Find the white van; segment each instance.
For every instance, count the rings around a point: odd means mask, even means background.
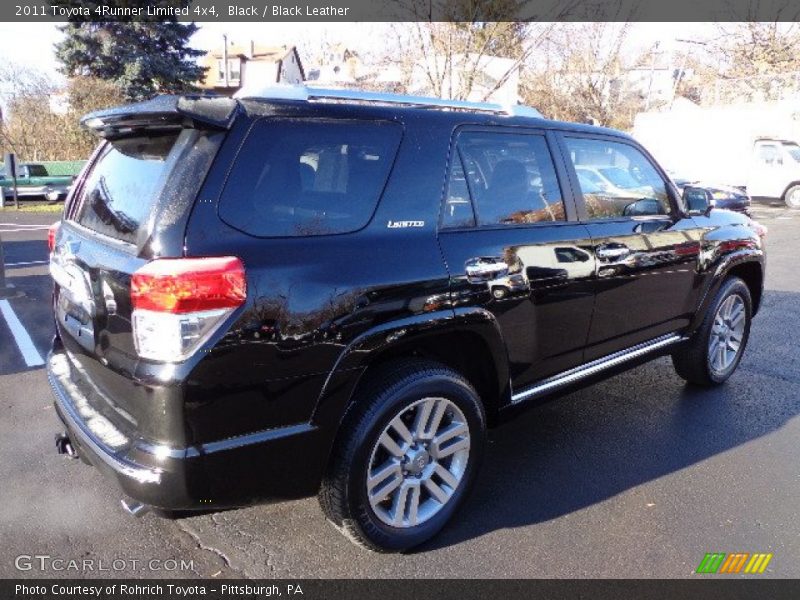
[[[753,148],[753,153],[751,166],[746,188],[749,195],[756,197],[781,198],[790,208],[800,208],[800,145],[793,141],[767,138],[756,139]]]
[[[688,101],[676,102],[674,109],[637,114],[632,135],[648,148],[655,157],[671,171],[690,181],[702,181],[745,189],[749,196],[783,200],[790,208],[800,208],[800,122],[795,117],[796,105],[792,103],[748,103],[714,106],[698,106]]]

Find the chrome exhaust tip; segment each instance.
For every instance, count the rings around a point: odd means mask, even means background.
[[[139,518],[143,516],[150,511],[150,506],[134,500],[121,499],[121,504],[124,511],[128,514],[135,517]]]
[[[58,454],[66,456],[73,459],[78,458],[78,455],[67,433],[57,433],[55,436],[55,443]]]

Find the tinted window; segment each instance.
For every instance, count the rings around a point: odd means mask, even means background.
[[[28,166],[28,172],[30,177],[46,177],[48,174],[44,166],[42,165],[33,164]]]
[[[460,176],[465,179],[479,225],[510,225],[565,220],[565,215],[557,178],[550,154],[544,137],[539,135],[475,132],[467,132],[460,135],[457,142],[457,149],[461,162],[461,171],[456,167],[451,171],[448,201],[452,205],[453,189],[457,189]]]
[[[292,121],[263,119],[254,125],[240,152],[223,191],[219,209],[221,217],[231,225],[245,232],[259,236],[297,236],[330,234],[354,231],[365,226],[373,214],[396,154],[402,131],[399,125],[387,122],[325,121]]]
[[[460,157],[456,155],[449,178],[442,222],[444,227],[471,227],[475,225],[474,211],[472,207],[463,164]]]
[[[105,235],[132,243],[136,242],[136,232],[147,216],[157,197],[156,190],[165,171],[166,160],[177,139],[177,134],[147,137],[136,137],[117,140],[106,144],[94,166],[84,182],[75,219],[84,226]]]
[[[597,219],[630,216],[665,215],[671,212],[666,184],[654,167],[639,150],[627,144],[604,140],[566,137],[565,141],[576,172],[589,219]]]

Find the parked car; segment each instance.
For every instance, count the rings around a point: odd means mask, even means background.
[[[377,551],[402,551],[429,540],[453,517],[476,478],[487,431],[525,408],[662,355],[670,355],[679,376],[698,386],[723,384],[737,368],[761,302],[765,261],[764,240],[747,216],[710,208],[691,186],[683,199],[666,174],[633,138],[610,129],[544,120],[529,109],[342,90],[298,88],[227,98],[168,97],[88,115],[82,122],[101,138],[99,150],[80,178],[50,239],[56,333],[47,368],[63,430],[56,439],[59,452],[82,458],[119,482],[128,512],[223,509],[260,501],[317,495],[328,520],[358,543]],[[638,196],[622,200],[599,189],[584,190],[576,172],[585,165],[618,166],[638,182]]]
[[[18,198],[42,197],[51,202],[56,202],[65,198],[73,181],[73,176],[51,176],[44,165],[36,163],[23,163],[17,165],[17,194]],[[0,174],[0,199],[7,201],[13,198],[13,178],[3,170]]]
[[[746,192],[740,188],[730,186],[706,183],[701,181],[694,181],[674,176],[673,181],[681,191],[687,186],[691,186],[696,188],[700,188],[706,191],[708,204],[717,208],[730,210],[751,216],[751,198]]]

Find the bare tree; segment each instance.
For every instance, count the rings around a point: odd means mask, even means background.
[[[508,83],[510,79],[518,77],[522,67],[555,27],[554,22],[565,18],[579,4],[578,0],[544,0],[533,5],[525,0],[456,0],[449,2],[424,2],[420,0],[399,0],[397,4],[406,16],[407,22],[396,26],[393,43],[386,55],[387,60],[400,67],[404,78],[403,87],[445,98],[464,100],[487,100]]]
[[[740,98],[763,99],[767,100],[778,99],[788,90],[797,91],[800,87],[800,27],[797,23],[768,22],[749,22],[720,26],[718,36],[710,44],[710,62],[717,67],[716,101],[726,101],[732,92]]]
[[[522,65],[545,38],[552,28],[553,24],[531,24],[511,22],[414,22],[400,25],[396,40],[400,66],[405,78],[406,87],[416,86],[437,97],[462,100],[469,99],[483,101],[488,99],[518,73]]]
[[[97,142],[97,138],[80,125],[80,119],[86,114],[97,110],[114,106],[124,103],[125,99],[123,92],[118,86],[111,82],[97,78],[82,76],[69,80],[66,90],[68,101],[68,109],[64,117],[64,130],[62,135],[64,156],[73,159],[82,159],[88,157]]]
[[[69,81],[63,89],[47,76],[39,72],[12,64],[0,66],[0,89],[4,90],[6,109],[0,122],[0,150],[14,152],[23,160],[79,160],[87,157],[96,141],[80,127],[79,120],[82,115],[97,109],[121,103],[122,95],[118,88],[111,83],[88,77],[78,77]]]
[[[45,152],[45,145],[42,139],[42,131],[52,131],[54,125],[49,104],[49,99],[55,88],[52,80],[39,72],[10,63],[0,65],[0,87],[4,92],[6,109],[0,122],[0,147],[4,151],[11,151],[21,156],[32,157],[37,161]]]
[[[630,57],[625,48],[630,28],[629,23],[574,23],[563,25],[553,31],[539,52],[528,62],[524,80],[523,95],[526,102],[536,107],[545,115],[555,119],[593,123],[620,128],[629,128],[635,114],[643,103],[641,93],[630,88],[627,79],[628,70],[637,63],[638,57]]]

